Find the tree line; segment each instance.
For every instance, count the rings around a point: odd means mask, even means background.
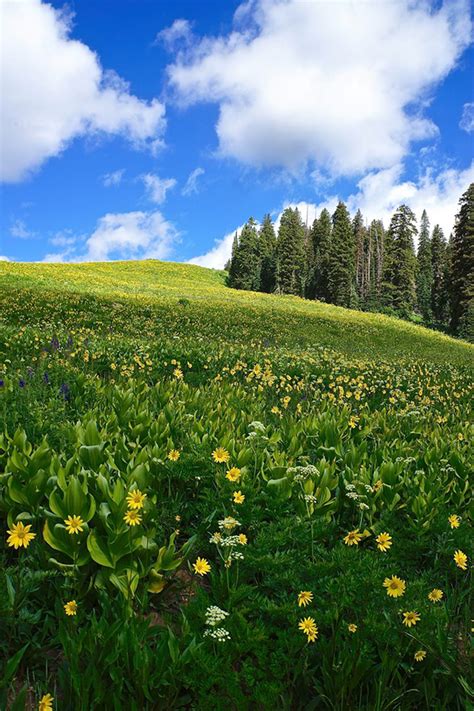
[[[436,224],[431,231],[428,214],[423,211],[418,232],[415,214],[407,205],[401,205],[392,216],[389,227],[385,229],[382,220],[374,220],[368,225],[359,209],[352,219],[345,204],[339,201],[333,216],[324,208],[311,226],[305,225],[297,208],[287,207],[282,214],[277,234],[269,213],[265,216],[260,227],[252,217],[234,238],[231,258],[226,265],[229,286],[233,288],[281,294],[290,294],[356,309],[381,312],[417,321],[474,341],[474,182],[460,198],[453,234],[447,240],[440,226]],[[415,252],[415,238],[418,233],[418,247]]]

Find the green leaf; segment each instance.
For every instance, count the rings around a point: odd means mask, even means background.
[[[95,530],[91,530],[87,540],[87,547],[92,558],[97,563],[105,567],[114,568],[115,566],[111,555],[109,552],[106,542],[101,539]]]

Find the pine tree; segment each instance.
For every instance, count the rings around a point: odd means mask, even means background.
[[[335,304],[348,307],[356,305],[355,282],[355,250],[353,230],[349,213],[344,203],[340,201],[332,218],[333,223],[328,270],[328,283],[329,301]]]
[[[421,218],[417,256],[416,285],[417,304],[418,309],[425,322],[429,323],[432,318],[432,310],[431,299],[433,284],[432,251],[430,236],[430,223],[425,209]]]
[[[432,272],[433,278],[431,292],[431,308],[434,321],[439,324],[447,322],[448,316],[449,299],[447,297],[447,244],[442,230],[439,225],[435,225],[432,235],[431,244],[431,256]]]
[[[367,231],[364,225],[364,220],[361,212],[359,208],[352,222],[354,236],[355,254],[355,284],[359,302],[365,302],[367,295],[368,289],[366,265],[369,256],[367,252]]]
[[[251,217],[241,231],[240,237],[236,243],[234,237],[233,253],[229,273],[229,286],[237,289],[258,290],[260,285],[260,258],[258,241],[258,237],[255,220]]]
[[[451,264],[451,328],[453,332],[470,340],[474,340],[474,184],[472,182],[459,201],[460,208],[456,218],[452,245]]]
[[[314,286],[313,290],[314,298],[324,301],[329,301],[328,279],[329,263],[329,258],[332,228],[331,216],[327,209],[323,209],[318,219],[314,220],[311,232],[314,256],[314,274],[313,276]]]
[[[304,292],[304,229],[298,209],[286,208],[281,217],[277,243],[277,292],[282,293],[303,296]]]
[[[261,260],[260,284],[259,289],[264,292],[271,293],[275,290],[276,284],[277,250],[277,244],[276,237],[270,214],[265,214],[259,236],[259,249]]]
[[[414,214],[408,206],[402,204],[392,217],[386,240],[383,286],[384,294],[384,303],[397,311],[404,317],[409,317],[413,310],[416,300],[415,278],[416,260],[414,249],[414,237],[416,233],[416,219]]]
[[[367,275],[366,279],[368,283],[367,294],[364,305],[368,310],[376,310],[380,308],[382,301],[382,283],[384,260],[384,254],[385,232],[382,220],[373,220],[368,231],[368,240],[366,264]]]

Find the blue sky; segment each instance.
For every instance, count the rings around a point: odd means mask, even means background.
[[[229,254],[232,234],[251,215],[259,219],[268,211],[277,219],[285,204],[298,204],[304,219],[312,220],[322,207],[334,208],[338,199],[345,199],[353,212],[360,206],[368,220],[381,216],[386,224],[397,205],[406,201],[418,216],[425,207],[433,223],[450,232],[459,196],[474,179],[473,156],[474,104],[472,76],[474,54],[468,3],[457,0],[442,3],[305,1],[301,0],[252,0],[242,3],[218,0],[110,0],[42,3],[38,0],[0,0],[2,15],[2,189],[0,219],[0,257],[21,261],[66,261],[156,257],[220,267]]]

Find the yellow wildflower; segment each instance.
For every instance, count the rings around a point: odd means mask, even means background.
[[[77,614],[77,610],[78,606],[76,601],[75,600],[71,600],[64,605],[64,608],[66,615],[70,616],[74,616]]]
[[[77,515],[72,515],[74,516],[69,515],[64,521],[66,525],[66,530],[70,535],[77,534],[83,530],[84,521],[81,517]]]
[[[229,453],[225,448],[219,447],[212,452],[212,454],[213,460],[217,463],[225,463],[229,461],[230,457]]]
[[[390,548],[392,544],[392,538],[388,533],[384,532],[379,534],[376,539],[377,547],[380,551],[385,552]]]
[[[392,575],[391,578],[385,578],[384,582],[383,584],[387,591],[387,594],[391,597],[399,597],[404,594],[406,589],[406,585],[405,581],[394,575]]]
[[[298,605],[301,606],[307,606],[313,599],[313,593],[309,591],[301,591],[298,596]]]
[[[358,545],[363,536],[359,533],[359,529],[355,529],[355,530],[349,532],[343,539],[345,544],[349,546],[356,545]]]
[[[467,570],[467,556],[463,551],[459,550],[455,551],[453,558],[457,566],[463,570]]]
[[[130,491],[126,498],[128,506],[132,509],[139,509],[143,508],[145,498],[147,497],[146,493],[142,493],[139,489],[135,489]]]
[[[409,628],[417,624],[417,623],[420,619],[420,616],[417,612],[411,611],[407,612],[403,612],[403,624]]]
[[[203,576],[210,572],[211,568],[210,564],[208,562],[205,558],[198,557],[193,566],[194,570],[198,575]]]
[[[7,530],[8,535],[7,542],[8,546],[13,547],[17,549],[21,547],[27,548],[30,542],[35,538],[36,534],[30,532],[31,524],[27,524],[26,527],[21,521],[12,525],[11,529]]]

